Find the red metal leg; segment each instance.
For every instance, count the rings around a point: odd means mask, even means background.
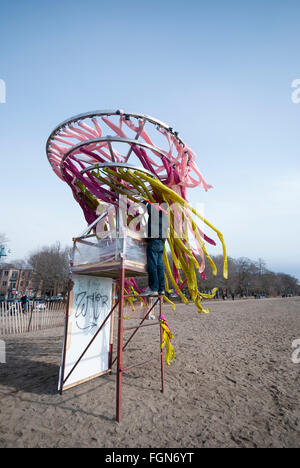
[[[123,318],[124,296],[125,274],[125,270],[122,264],[121,272],[121,276],[119,296],[119,303],[118,326],[118,336],[117,359],[117,379],[116,402],[116,419],[118,423],[121,419],[122,409],[122,375],[123,367],[122,369],[123,363]]]
[[[113,344],[114,326],[114,315],[113,313],[111,320],[112,320],[111,329],[110,339],[109,354],[109,370],[110,368],[109,375],[113,374],[112,373],[112,368],[113,350]],[[112,291],[113,297],[113,302],[114,306],[117,304],[119,299],[117,301],[116,298],[116,283],[114,283]]]
[[[68,292],[66,308],[65,324],[64,335],[63,356],[61,365],[62,367],[62,373],[59,391],[60,395],[62,395],[63,391],[64,376],[65,372],[66,352],[67,338],[67,334],[69,319],[69,311],[70,297],[71,291],[73,287],[73,283],[71,278],[69,278],[68,285]]]
[[[113,348],[113,344],[110,344],[109,347],[109,362],[108,366],[110,370],[109,373],[110,376],[112,372],[111,373],[112,366],[112,362]]]
[[[162,348],[163,342],[163,330],[161,326],[160,327],[160,336],[161,354],[161,391],[163,394],[165,389],[164,372],[164,349]],[[163,298],[161,295],[160,300],[160,318],[162,315],[162,308],[163,302]]]

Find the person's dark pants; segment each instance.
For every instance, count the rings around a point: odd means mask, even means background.
[[[149,286],[152,291],[164,291],[165,287],[164,269],[163,260],[163,254],[164,250],[165,240],[157,239],[149,239],[147,245],[147,269],[149,277]]]

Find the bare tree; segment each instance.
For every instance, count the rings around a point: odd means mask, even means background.
[[[32,267],[25,261],[27,260],[20,259],[16,259],[18,260],[13,260],[12,263],[15,268],[21,270],[29,269]]]
[[[257,262],[255,264],[258,270],[258,275],[261,276],[262,276],[267,272],[266,263],[262,258],[259,258]]]
[[[43,248],[30,254],[28,261],[29,265],[33,268],[34,274],[34,283],[35,289],[41,288],[42,295],[52,296],[57,292],[65,294],[67,290],[67,286],[69,267],[70,248],[62,248],[59,242],[54,245],[43,247]]]

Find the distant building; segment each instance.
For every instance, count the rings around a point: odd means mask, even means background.
[[[34,295],[39,297],[40,293],[40,287],[36,290],[33,278],[34,274],[32,269],[28,268],[21,269],[17,268],[10,264],[4,264],[0,266],[0,300],[14,299],[19,298],[26,294],[29,297]]]

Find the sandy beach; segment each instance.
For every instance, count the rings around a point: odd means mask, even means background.
[[[175,312],[166,304],[164,312],[174,336],[175,360],[165,368],[166,389],[164,395],[160,391],[160,362],[155,360],[142,367],[135,367],[123,376],[123,417],[120,423],[115,422],[115,372],[66,391],[62,396],[57,393],[57,387],[63,332],[63,328],[6,337],[7,364],[0,364],[0,447],[90,447],[137,448],[141,447],[162,448],[227,447],[300,447],[300,365],[292,362],[292,342],[300,337],[300,297],[292,298],[210,301],[211,315],[199,315],[194,306],[177,305]],[[127,364],[145,359],[154,351],[159,352],[159,327],[147,327],[140,330],[125,355]]]

